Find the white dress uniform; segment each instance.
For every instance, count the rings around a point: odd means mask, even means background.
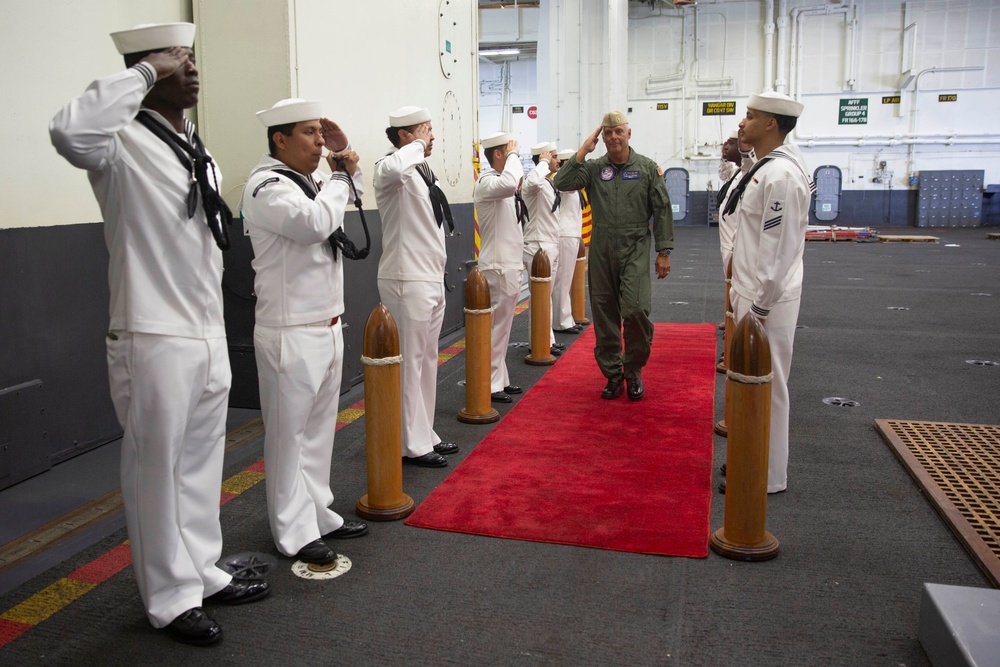
[[[768,493],[783,491],[787,485],[789,401],[787,385],[791,362],[795,329],[799,310],[803,275],[803,256],[810,198],[810,178],[800,151],[795,145],[784,144],[765,156],[772,159],[757,170],[746,188],[736,214],[738,220],[733,255],[733,276],[731,299],[736,322],[749,313],[766,318],[765,327],[769,340],[773,375],[771,398],[768,486]]]
[[[215,566],[222,549],[219,510],[227,405],[231,376],[224,326],[221,287],[223,261],[200,205],[189,219],[187,205],[191,176],[168,145],[135,120],[144,98],[158,77],[154,68],[144,62],[129,69],[93,82],[82,95],[58,112],[49,125],[52,144],[74,166],[86,169],[104,221],[109,258],[110,320],[107,348],[111,397],[124,433],[121,448],[121,485],[131,552],[138,586],[151,624],[159,629],[229,584],[232,575]],[[213,163],[210,180],[221,184],[221,176]],[[153,117],[175,131],[161,116],[151,111]],[[194,129],[186,122],[189,143]]]
[[[343,225],[345,209],[351,200],[348,174],[339,171],[328,177],[319,172],[299,176],[316,190],[312,201],[295,182],[273,169],[291,170],[285,163],[265,155],[248,177],[241,205],[254,253],[256,316],[254,340],[265,434],[264,451],[268,513],[272,535],[280,552],[293,557],[302,547],[343,526],[344,519],[328,507],[335,498],[330,488],[330,473],[342,372],[344,348],[341,317],[344,311],[343,253],[335,259],[328,238]],[[356,169],[353,179],[359,195],[363,190],[361,171]]]
[[[723,275],[725,275],[727,267],[732,256],[734,239],[736,234],[737,216],[735,211],[729,215],[725,215],[726,201],[719,201],[719,225],[720,247],[722,258]],[[752,151],[747,155],[743,156],[738,172],[729,175],[732,179],[724,199],[728,201],[728,196],[735,190],[741,179],[752,167],[755,161]]]
[[[529,212],[529,221],[525,224],[524,235],[523,258],[524,264],[530,277],[531,266],[535,255],[539,249],[544,249],[550,261],[550,276],[556,276],[559,268],[559,220],[556,212],[552,212],[553,205],[559,195],[558,191],[552,183],[548,161],[540,160],[538,164],[522,178],[521,193]],[[550,308],[550,344],[556,342],[551,324],[554,319],[554,309]]]
[[[400,334],[402,410],[402,456],[414,458],[430,453],[441,440],[433,429],[437,379],[438,342],[445,312],[444,276],[446,261],[445,232],[435,219],[427,185],[416,169],[424,160],[425,143],[418,139],[380,158],[376,164],[373,182],[375,195],[382,222],[383,251],[378,270],[378,287],[381,300],[393,316]]]
[[[552,320],[555,329],[564,330],[575,326],[570,295],[582,233],[582,205],[580,191],[559,192],[561,203],[557,211],[559,222],[559,234],[558,245],[559,249],[558,270],[555,274],[552,290]]]
[[[517,154],[512,152],[507,157],[502,173],[490,170],[479,177],[472,194],[479,221],[481,245],[478,265],[489,285],[492,309],[491,356],[491,393],[502,392],[510,383],[506,356],[517,299],[521,289],[523,237],[522,230],[516,215],[514,195],[523,170]]]

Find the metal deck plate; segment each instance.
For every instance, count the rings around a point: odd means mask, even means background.
[[[1000,426],[895,420],[875,420],[876,429],[888,444],[994,586],[1000,588]]]

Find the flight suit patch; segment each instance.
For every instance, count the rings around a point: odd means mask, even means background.
[[[639,180],[641,175],[639,170],[624,170],[622,173],[622,180]]]
[[[600,172],[600,176],[601,180],[606,181],[611,181],[614,177],[614,170],[610,167],[603,167]]]

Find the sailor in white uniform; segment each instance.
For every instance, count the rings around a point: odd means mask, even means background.
[[[735,209],[737,223],[732,262],[733,272],[731,299],[736,323],[748,314],[762,320],[769,340],[773,375],[771,397],[768,494],[787,489],[789,399],[787,386],[803,278],[803,256],[811,189],[811,180],[799,149],[785,141],[803,110],[802,104],[781,93],[766,92],[749,97],[747,115],[740,125],[742,139],[752,147],[757,161],[730,197],[729,214]]]
[[[523,235],[516,208],[515,193],[523,172],[518,153],[518,143],[511,133],[498,133],[485,138],[481,142],[485,157],[492,169],[480,175],[474,188],[473,196],[480,227],[480,249],[478,265],[488,283],[492,308],[491,353],[491,400],[503,403],[512,403],[511,394],[523,393],[519,386],[511,385],[506,360],[506,356],[517,299],[521,291]]]
[[[425,159],[431,154],[434,138],[429,110],[409,105],[389,114],[389,126],[385,131],[395,149],[376,162],[373,182],[377,206],[381,215],[383,252],[378,268],[378,287],[381,300],[393,316],[400,335],[402,412],[402,450],[404,462],[424,467],[446,467],[448,461],[442,456],[458,452],[457,444],[442,442],[433,427],[436,399],[438,343],[445,310],[444,280],[446,257],[444,218],[450,216],[446,201]]]
[[[582,194],[578,191],[559,191],[560,203],[558,209],[559,230],[558,245],[559,250],[558,269],[554,274],[552,293],[552,317],[554,330],[559,333],[577,334],[584,328],[573,319],[570,293],[582,236]],[[576,153],[576,149],[568,149],[556,153],[560,166]]]
[[[345,209],[364,190],[357,154],[349,148],[346,136],[335,123],[322,116],[320,102],[286,98],[256,115],[267,130],[269,149],[250,174],[240,204],[253,248],[254,289],[257,296],[254,344],[265,433],[264,452],[268,516],[272,535],[279,552],[307,563],[328,564],[336,560],[336,554],[322,538],[352,538],[369,532],[366,523],[346,520],[328,507],[334,499],[329,482],[343,363],[344,263],[347,259],[334,234],[343,228]],[[332,152],[326,157],[333,173],[328,177],[317,171],[324,145]]]
[[[52,118],[50,129],[52,144],[72,165],[86,170],[102,213],[109,256],[110,317],[107,352],[112,400],[124,433],[121,446],[121,488],[136,581],[151,624],[186,644],[207,645],[222,639],[222,628],[202,609],[202,602],[236,604],[260,599],[271,591],[264,580],[238,581],[218,566],[222,548],[219,510],[228,396],[231,380],[221,295],[222,249],[228,247],[229,212],[219,194],[221,175],[183,112],[198,101],[199,83],[192,48],[196,26],[189,23],[145,25],[111,35],[119,52],[125,57],[126,70],[97,80]]]
[[[548,257],[550,265],[550,276],[557,275],[559,268],[559,227],[558,208],[560,201],[559,192],[555,187],[550,176],[555,174],[559,167],[556,144],[549,142],[544,142],[531,147],[532,158],[536,166],[523,177],[520,189],[520,193],[527,207],[529,219],[525,224],[524,233],[523,260],[529,275],[534,257],[539,249],[544,250]],[[564,344],[556,344],[552,326],[554,312],[550,304],[550,323],[549,321],[551,354],[558,356],[566,349]]]

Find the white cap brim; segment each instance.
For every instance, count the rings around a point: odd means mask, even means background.
[[[195,25],[191,23],[166,23],[162,24],[143,24],[128,30],[111,33],[112,38],[119,53],[125,55],[176,47],[190,48],[194,45]]]
[[[562,150],[557,153],[557,156],[560,161],[567,160],[571,157],[576,154],[577,151],[572,149],[565,149],[567,150]]]
[[[487,149],[505,145],[516,138],[510,133],[502,133],[496,133],[481,140],[481,145],[484,150]]]
[[[544,152],[551,151],[556,151],[557,147],[555,143],[549,142],[544,142],[531,147],[531,155],[539,155]]]
[[[271,127],[304,121],[322,119],[322,107],[320,102],[303,100],[298,98],[289,98],[278,102],[269,109],[260,111],[256,114],[261,123],[266,127]]]
[[[428,109],[414,106],[405,106],[389,114],[389,121],[390,127],[398,128],[411,126],[430,121],[431,117]]]
[[[799,118],[804,108],[803,104],[784,94],[769,91],[758,94],[752,94],[747,103],[747,108],[774,114]]]

